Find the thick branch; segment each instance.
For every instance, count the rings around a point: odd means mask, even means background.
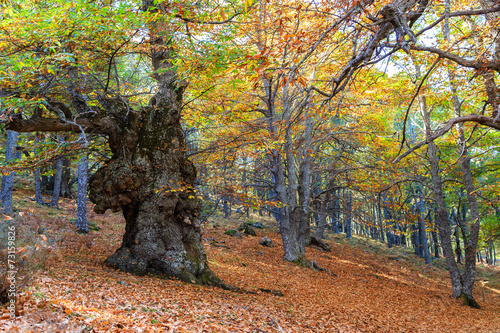
[[[481,115],[474,114],[470,114],[470,115],[453,118],[447,122],[444,127],[440,129],[435,132],[425,140],[420,142],[396,158],[393,162],[395,164],[399,162],[404,158],[413,152],[427,144],[442,136],[451,130],[453,126],[459,123],[474,122],[500,131],[500,122],[493,118]]]
[[[412,45],[411,49],[415,50],[420,51],[430,52],[438,55],[442,58],[448,59],[464,67],[473,68],[477,70],[487,70],[485,69],[494,70],[500,73],[500,61],[491,60],[489,61],[480,61],[468,60],[457,55],[452,53],[447,52],[437,48],[417,45]]]
[[[81,127],[94,131],[96,133],[109,134],[114,126],[108,121],[111,119],[102,119],[98,122],[94,122],[88,119],[82,118],[72,123],[62,121],[58,118],[43,118],[39,117],[35,118],[25,119],[14,117],[6,123],[6,129],[18,132],[71,132],[69,131],[79,132]]]

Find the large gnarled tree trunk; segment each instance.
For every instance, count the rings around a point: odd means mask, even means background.
[[[90,180],[90,200],[96,204],[95,209],[96,213],[104,213],[108,208],[114,211],[122,210],[126,221],[126,229],[122,245],[111,257],[106,260],[107,264],[118,269],[140,275],[150,272],[176,277],[189,282],[208,284],[222,284],[208,268],[205,252],[202,248],[199,216],[200,204],[194,192],[195,167],[184,156],[184,140],[179,121],[183,87],[175,86],[175,75],[171,73],[171,81],[164,85],[156,97],[157,103],[155,107],[145,109],[138,115],[130,114],[126,116],[127,108],[121,109],[124,119],[119,128],[120,133],[112,144],[113,156],[109,163],[100,169]]]
[[[126,221],[126,229],[121,247],[105,261],[111,267],[141,275],[150,272],[179,278],[187,282],[224,286],[208,267],[206,255],[201,242],[200,207],[194,188],[196,173],[194,165],[185,158],[185,144],[180,122],[182,99],[185,83],[178,81],[176,73],[172,68],[172,52],[166,42],[167,37],[162,37],[154,31],[159,27],[151,27],[151,57],[156,79],[159,85],[157,94],[152,99],[150,107],[143,109],[139,115],[128,112],[127,108],[116,103],[119,123],[119,131],[110,145],[114,155],[107,165],[101,168],[90,180],[90,200],[96,204],[95,212],[102,213],[109,208],[115,211],[122,210]],[[144,7],[149,8],[147,0]]]
[[[227,287],[208,267],[206,255],[202,245],[199,215],[201,206],[194,189],[196,173],[194,165],[185,158],[185,144],[180,122],[183,92],[186,84],[178,81],[176,72],[172,67],[173,53],[167,42],[168,27],[162,27],[160,23],[155,23],[150,29],[150,54],[158,88],[148,107],[134,112],[122,97],[112,97],[104,93],[98,98],[100,105],[99,109],[87,105],[84,97],[79,94],[76,83],[71,87],[72,107],[47,99],[48,106],[66,110],[68,114],[74,113],[84,115],[75,120],[65,119],[45,118],[37,111],[31,119],[13,118],[6,127],[22,132],[43,131],[70,131],[81,132],[83,128],[90,132],[106,134],[113,157],[89,180],[90,200],[96,204],[94,210],[98,213],[103,213],[108,209],[123,212],[126,222],[126,227],[121,246],[105,261],[110,267],[140,275],[154,273],[178,278],[186,282]],[[144,1],[144,9],[153,8],[153,1]]]

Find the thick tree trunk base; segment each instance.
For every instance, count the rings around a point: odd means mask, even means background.
[[[474,308],[478,309],[482,308],[480,306],[475,300],[464,293],[462,293],[460,297],[461,301],[462,299],[463,305],[465,305]]]
[[[89,233],[89,231],[84,229],[79,228],[75,228],[75,233],[83,235],[85,235]]]
[[[199,285],[203,285],[219,287],[224,289],[231,290],[236,289],[226,284],[214,274],[212,270],[207,265],[194,274],[186,267],[187,260],[181,263],[167,260],[157,260],[149,263],[133,255],[129,248],[119,248],[115,253],[105,260],[105,264],[112,268],[137,275],[145,275],[148,273],[157,274],[163,277],[167,277],[176,278],[184,282]],[[204,264],[200,262],[198,263],[191,260],[191,264],[200,266]],[[190,267],[195,269],[200,267]]]
[[[313,268],[310,261],[304,256],[299,257],[299,258],[292,261],[290,261],[298,265],[303,266],[307,268]]]

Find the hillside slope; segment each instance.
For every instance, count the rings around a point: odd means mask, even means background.
[[[313,248],[307,248],[307,257],[329,271],[320,272],[284,261],[280,236],[272,226],[257,232],[257,237],[236,238],[223,234],[226,229],[240,224],[241,220],[219,221],[220,226],[209,224],[204,232],[205,246],[211,267],[224,281],[247,292],[240,293],[186,284],[178,281],[151,276],[139,277],[113,270],[102,265],[102,261],[119,246],[125,223],[120,215],[108,213],[102,216],[89,213],[90,219],[101,229],[84,236],[73,233],[70,221],[75,207],[67,200],[59,211],[44,207],[38,207],[27,198],[30,194],[17,192],[18,210],[16,219],[26,228],[46,227],[48,239],[59,239],[44,270],[39,272],[29,292],[22,299],[24,307],[15,323],[8,322],[5,310],[0,320],[0,331],[69,332],[262,332],[500,332],[500,280],[497,268],[482,268],[476,290],[476,297],[483,309],[478,310],[462,306],[459,301],[449,297],[451,290],[442,260],[435,261],[432,268],[423,267],[422,261],[402,249],[387,249],[385,245],[359,238],[347,241],[341,236],[328,235],[332,253]],[[276,247],[270,248],[259,245],[259,240],[263,235],[273,239]],[[284,296],[274,294],[278,289]]]

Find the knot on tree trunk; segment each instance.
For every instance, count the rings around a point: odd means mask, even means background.
[[[94,211],[102,215],[108,208],[115,212],[120,211],[123,206],[132,205],[144,199],[145,192],[141,188],[145,181],[144,176],[138,167],[134,168],[123,160],[119,159],[113,159],[105,166],[98,170],[89,181],[90,187],[90,200],[96,204]]]

